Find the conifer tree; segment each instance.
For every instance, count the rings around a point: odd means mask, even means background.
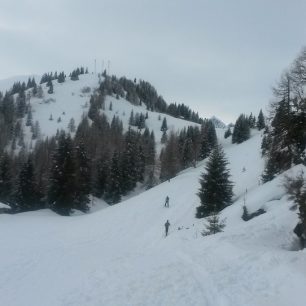
[[[229,128],[225,131],[224,136],[225,140],[226,139],[232,135],[232,133],[230,127],[227,127]]]
[[[107,155],[103,155],[99,160],[97,164],[97,169],[94,184],[94,194],[98,197],[103,197],[106,191],[107,185],[109,179],[110,173],[110,163],[109,158]]]
[[[293,126],[291,123],[291,114],[290,109],[288,104],[284,99],[276,105],[275,114],[273,119],[271,123],[271,130],[267,137],[270,136],[270,144],[267,151],[267,156],[265,168],[264,172],[262,176],[263,182],[271,181],[276,175],[282,171],[290,168],[293,162],[294,143],[295,143],[293,135],[291,133]]]
[[[94,96],[91,96],[90,101],[90,105],[89,109],[88,114],[89,119],[94,120],[97,115],[98,117],[99,111],[99,107],[97,101]]]
[[[31,126],[32,136],[33,141],[35,139],[40,139],[41,135],[41,133],[40,126],[38,121],[35,121],[35,124]]]
[[[135,124],[134,113],[132,109],[129,120],[129,125],[134,126]]]
[[[139,130],[144,129],[145,127],[145,116],[141,113],[139,117],[139,120],[137,126]]]
[[[225,220],[220,220],[219,217],[219,213],[215,210],[207,217],[208,225],[207,223],[206,228],[203,232],[202,230],[202,235],[205,236],[215,234],[221,232],[223,232],[223,228],[225,227]]]
[[[168,141],[168,137],[166,131],[163,131],[163,133],[161,139],[161,143],[164,144]]]
[[[139,174],[140,169],[138,169],[139,163],[139,154],[138,139],[139,137],[137,133],[131,129],[129,129],[125,137],[125,148],[122,154],[121,164],[122,174],[122,188],[123,194],[135,188],[136,184],[138,180]]]
[[[196,218],[202,218],[209,215],[215,210],[220,211],[232,203],[233,190],[233,184],[229,179],[230,175],[228,167],[227,169],[228,162],[225,157],[224,153],[220,145],[217,145],[210,155],[206,168],[205,167],[206,172],[202,173],[200,181],[201,186],[198,193],[199,199],[200,197],[201,205],[197,207]]]
[[[256,120],[255,115],[254,117],[252,113],[251,113],[248,119],[249,121],[249,127],[251,128],[255,128],[256,124]]]
[[[288,176],[285,176],[284,187],[289,196],[289,199],[292,200],[297,205],[298,209],[298,214],[300,221],[300,226],[299,224],[300,229],[302,232],[304,231],[304,235],[306,234],[306,180],[304,172],[300,172],[297,177],[293,178]],[[302,236],[301,239],[302,245],[303,243],[302,248],[306,247],[306,241],[305,236]],[[299,233],[302,235],[303,233]]]
[[[0,160],[0,201],[4,203],[5,204],[10,204],[11,202],[13,190],[13,178],[12,165],[12,161],[8,154],[4,152]]]
[[[138,146],[136,164],[136,181],[141,183],[144,181],[145,167],[146,163],[145,162],[145,155],[143,146],[140,143]]]
[[[262,110],[260,110],[257,121],[257,124],[256,125],[258,130],[261,130],[265,128],[265,120]]]
[[[262,143],[263,151],[266,157],[266,165],[263,177],[264,182],[274,178],[278,174],[288,169],[293,165],[301,163],[306,165],[306,139],[305,135],[306,131],[306,98],[304,91],[306,80],[302,73],[306,68],[306,52],[304,50],[294,63],[291,70],[283,74],[276,88],[274,88],[274,95],[278,102],[271,103],[271,111],[272,119],[269,128],[266,133]]]
[[[233,132],[232,137],[232,143],[236,143],[239,144],[249,139],[250,137],[250,130],[249,121],[246,117],[245,115],[241,114],[236,121]]]
[[[91,179],[90,162],[88,156],[87,151],[83,142],[84,141],[79,141],[75,148],[76,154],[76,176],[75,174],[76,180],[76,194],[74,202],[74,208],[83,211],[81,212],[86,212],[90,209],[88,205],[90,201],[89,196],[91,188]]]
[[[37,86],[37,85],[34,78],[33,77],[32,82],[33,86],[32,91],[33,96],[36,96],[38,91]]]
[[[29,108],[27,115],[26,126],[31,126],[32,124],[32,120],[33,118],[31,108]]]
[[[75,81],[79,80],[79,76],[80,72],[79,74],[79,69],[75,70],[73,70],[70,76],[70,79],[73,81]]]
[[[19,174],[18,181],[16,197],[16,202],[14,203],[14,207],[15,211],[21,212],[34,210],[40,208],[40,201],[34,171],[34,167],[31,156],[29,157],[26,163],[23,165]]]
[[[165,116],[162,123],[161,130],[162,132],[166,132],[168,129],[166,117]]]
[[[74,118],[71,118],[69,122],[68,127],[70,133],[74,133],[76,130],[75,122]]]
[[[44,97],[44,93],[43,89],[41,85],[40,84],[37,88],[37,97],[41,99],[42,98]]]
[[[27,85],[26,84],[26,89],[28,89],[32,87],[32,82],[31,78],[28,78]]]
[[[16,108],[17,113],[17,117],[19,118],[23,118],[25,114],[26,108],[26,99],[24,91],[21,91],[18,96],[16,101],[16,105],[17,109]]]
[[[185,169],[191,166],[193,161],[194,154],[192,142],[191,138],[189,138],[187,137],[184,142],[183,146],[182,159],[182,165],[184,169]]]
[[[270,149],[271,148],[272,140],[271,132],[270,132],[268,127],[266,127],[264,132],[262,140],[261,147],[262,156],[265,156]]]
[[[58,83],[62,83],[65,82],[65,76],[64,72],[60,72],[62,73],[59,73],[58,77],[57,81],[58,79]]]
[[[217,138],[215,128],[213,122],[210,120],[205,120],[201,127],[201,135],[200,152],[199,154],[201,159],[204,159],[209,156],[210,153],[217,143]]]
[[[49,84],[48,94],[53,94],[54,90],[53,92],[53,84],[51,80]]]
[[[111,163],[109,180],[107,186],[105,196],[106,201],[111,204],[116,204],[121,201],[122,188],[121,190],[122,175],[120,167],[120,156],[119,154],[116,150],[113,155]]]
[[[155,156],[156,152],[155,145],[155,136],[153,130],[152,130],[150,134],[150,139],[149,139],[147,147],[148,153],[146,157],[146,164],[151,166],[155,164]]]
[[[72,207],[74,207],[77,187],[76,185],[75,166],[76,165],[75,160],[72,141],[69,135],[68,136],[62,131],[59,136],[58,145],[57,149],[53,157],[52,164],[49,187],[48,196],[48,201],[50,206],[53,210],[61,215],[70,215]]]
[[[179,171],[179,166],[178,147],[177,138],[175,134],[171,133],[169,137],[169,139],[166,146],[161,155],[160,160],[161,158],[161,170],[160,179],[163,181],[168,180],[176,176]]]

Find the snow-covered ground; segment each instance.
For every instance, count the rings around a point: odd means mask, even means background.
[[[59,83],[53,80],[54,93],[48,95],[48,88],[46,84],[42,84],[43,94],[43,98],[31,97],[29,102],[32,110],[33,123],[38,120],[41,132],[41,137],[45,138],[55,135],[57,130],[64,130],[68,131],[68,124],[72,117],[75,121],[75,125],[78,126],[84,114],[88,113],[90,97],[99,86],[99,76],[92,74],[79,75],[79,81],[71,81],[68,77],[64,83]],[[149,129],[154,131],[157,144],[157,152],[159,152],[162,146],[160,142],[162,134],[160,130],[163,118],[166,117],[169,131],[176,132],[186,127],[197,124],[188,121],[172,117],[168,115],[155,112],[147,111],[145,106],[136,106],[124,99],[117,99],[113,97],[107,96],[105,103],[105,110],[103,111],[111,123],[113,116],[118,116],[122,120],[124,129],[127,130],[129,127],[129,121],[131,112],[133,109],[134,115],[148,112],[148,118],[146,121],[146,125]],[[6,90],[11,88],[14,82],[21,81],[27,81],[27,77],[17,77],[0,81],[0,90]],[[31,141],[32,135],[30,127],[25,126],[26,118],[23,121],[25,135],[25,143],[27,143],[29,148],[31,147]],[[36,82],[39,83],[39,78],[36,78]],[[110,110],[110,104],[112,104],[112,110]],[[83,90],[88,88],[89,91]],[[53,120],[50,120],[51,116]]]
[[[296,211],[291,210],[292,203],[288,202],[281,186],[283,175],[264,185],[259,185],[259,177],[263,168],[259,147],[261,135],[255,131],[251,139],[240,145],[233,145],[222,137],[225,130],[219,130],[220,139],[230,162],[236,202],[222,212],[222,217],[227,219],[224,233],[205,237],[201,236],[205,221],[194,218],[195,208],[200,204],[196,193],[199,187],[199,178],[206,161],[199,163],[197,167],[185,170],[175,178],[114,206],[98,210],[91,214],[61,217],[48,210],[12,215],[0,215],[0,304],[5,306],[38,305],[50,306],[85,305],[141,306],[149,305],[238,306],[289,306],[304,306],[306,282],[306,251],[298,251],[298,244],[292,230],[297,221]],[[246,190],[246,204],[250,213],[262,207],[268,212],[247,222],[241,220],[243,199]],[[168,219],[171,223],[169,236],[164,238],[164,223]],[[170,208],[162,207],[167,194],[170,198]],[[296,173],[304,167],[296,166],[290,173]]]
[[[0,208],[10,209],[10,206],[7,205],[0,202]]]

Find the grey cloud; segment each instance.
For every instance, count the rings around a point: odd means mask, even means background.
[[[169,102],[186,103],[205,116],[216,115],[228,122],[233,120],[242,112],[258,112],[260,108],[265,108],[271,96],[270,88],[299,51],[306,37],[306,2],[301,0],[286,1],[282,0],[243,0],[195,1],[173,0],[164,1],[134,0],[127,1],[121,0],[66,1],[13,0],[0,3],[0,38],[1,44],[0,69],[0,78],[27,73],[41,74],[46,71],[63,69],[67,71],[82,63],[92,69],[95,57],[100,65],[102,61],[111,60],[111,72],[149,80]]]

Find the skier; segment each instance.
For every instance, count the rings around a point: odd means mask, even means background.
[[[168,231],[170,224],[168,219],[165,224],[165,236],[169,235],[168,234]]]
[[[164,206],[167,207],[169,207],[169,198],[167,195]]]

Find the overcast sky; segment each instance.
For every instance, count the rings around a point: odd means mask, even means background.
[[[306,42],[306,0],[300,0],[167,0],[112,0],[108,1],[102,0],[0,0],[0,79],[23,74],[40,74],[47,71],[64,70],[68,73],[78,65],[88,66],[93,72],[95,58],[99,69],[109,60],[111,73],[144,79],[152,83],[168,103],[172,102],[185,103],[205,117],[215,115],[228,123],[235,120],[240,113],[248,113],[252,111],[257,115],[260,108],[265,109],[272,95],[271,90],[281,73],[292,61]]]

